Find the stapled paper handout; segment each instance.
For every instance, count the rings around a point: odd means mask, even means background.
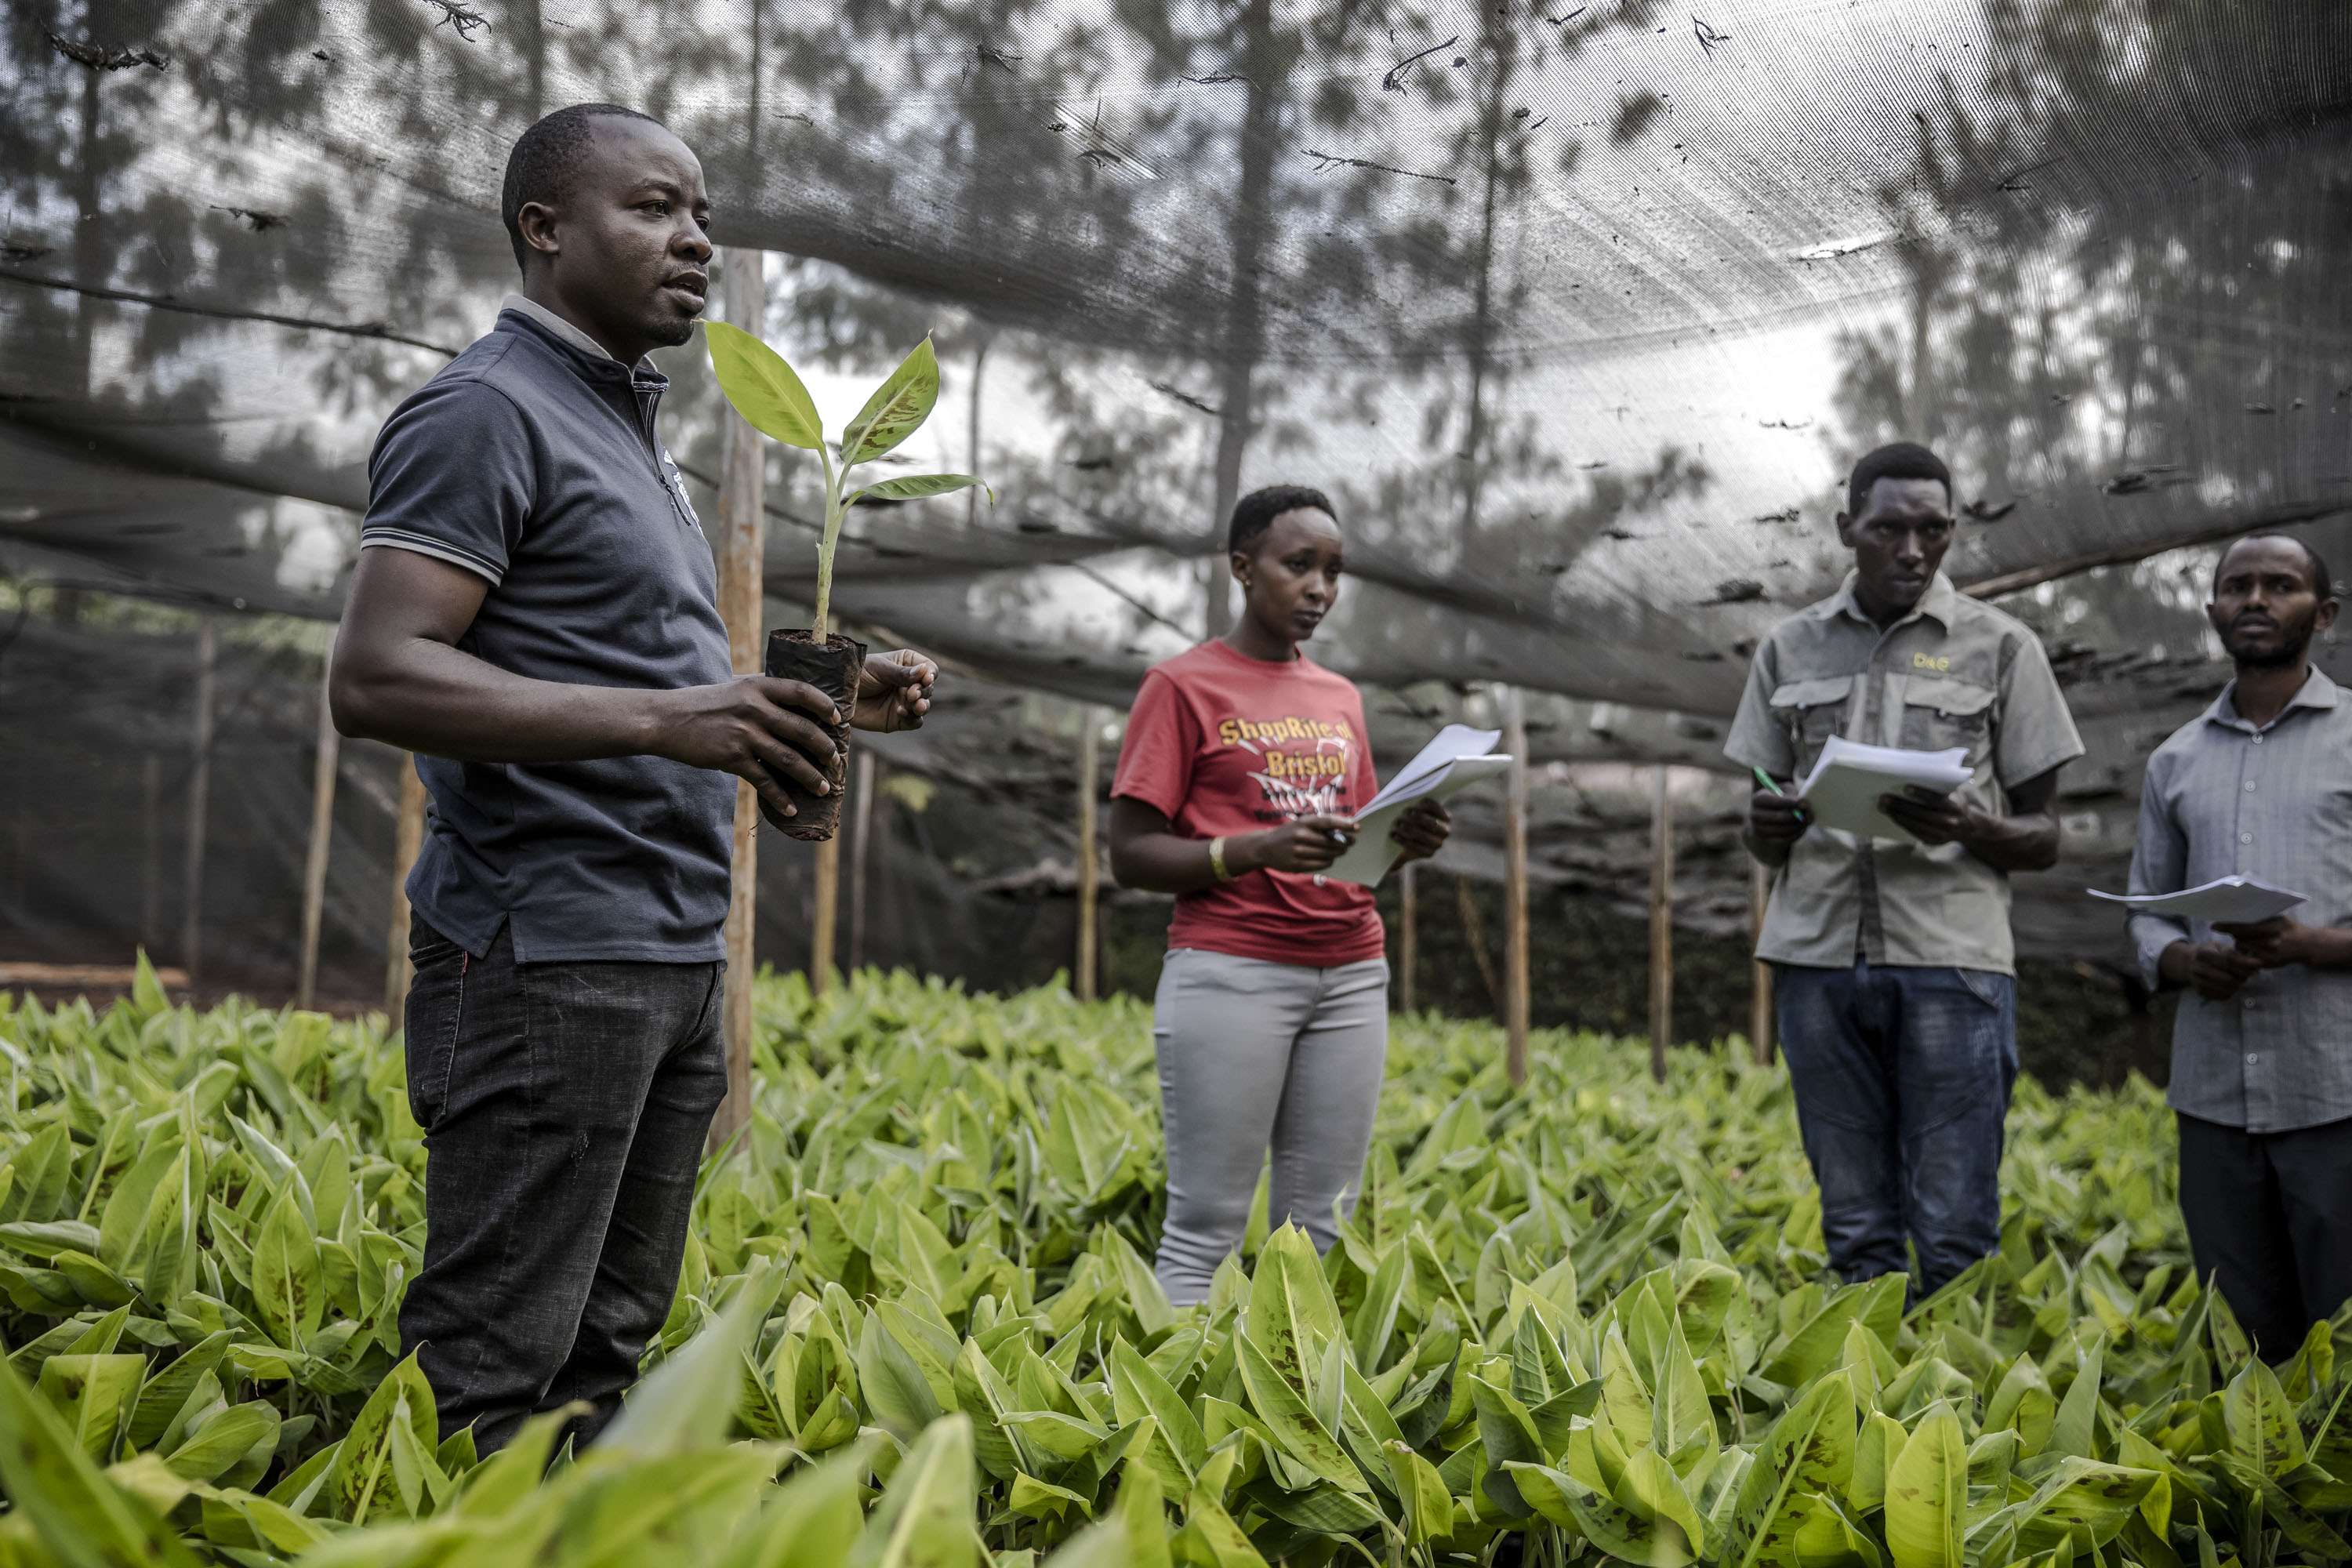
[[[1815,824],[1870,837],[1916,844],[1917,840],[1878,808],[1879,797],[1915,785],[1945,795],[1967,783],[1971,775],[1962,747],[1933,752],[1866,745],[1834,735],[1828,740],[1800,791],[1800,803]]]
[[[1324,878],[1373,887],[1382,879],[1400,852],[1389,837],[1398,818],[1417,801],[1426,797],[1445,799],[1474,783],[1507,769],[1514,759],[1492,752],[1502,732],[1448,724],[1356,815],[1360,835],[1324,874]]]
[[[2213,922],[2251,924],[2267,920],[2305,901],[2305,895],[2270,886],[2256,878],[2231,875],[2179,892],[2137,895],[2116,894],[2087,889],[2092,897],[2125,905],[2132,913],[2147,913]]]

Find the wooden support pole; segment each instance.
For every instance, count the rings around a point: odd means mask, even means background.
[[[868,861],[874,795],[877,788],[876,755],[869,750],[858,750],[855,755],[855,773],[849,806],[854,814],[849,895],[850,909],[847,969],[854,973],[864,967],[868,890]]]
[[[1528,853],[1528,773],[1523,692],[1517,685],[1503,688],[1504,745],[1513,760],[1507,773],[1505,822],[1506,1021],[1508,1075],[1514,1087],[1524,1086],[1528,1073],[1527,1056],[1530,1010]]]
[[[386,937],[385,1006],[388,1032],[399,1030],[404,1024],[405,998],[413,973],[409,958],[410,906],[404,885],[422,847],[427,795],[413,753],[402,752],[390,915]]]
[[[715,551],[721,618],[728,628],[731,668],[738,675],[760,672],[765,653],[762,629],[765,458],[762,437],[729,406],[719,413],[723,442]],[[727,963],[722,990],[722,1025],[726,1046],[728,1091],[709,1132],[710,1149],[719,1148],[748,1121],[750,1114],[757,890],[758,797],[748,781],[738,781],[730,856],[730,898],[723,933]],[[757,336],[763,331],[766,302],[764,251],[730,247],[721,252],[720,304],[726,321]]]
[[[322,657],[314,758],[312,809],[302,889],[301,930],[295,1005],[308,1010],[315,1002],[318,956],[323,919],[323,902],[330,852],[333,808],[338,773],[340,736],[333,722],[329,698],[329,676],[331,665],[331,637],[329,651]]]
[[[1759,1066],[1769,1066],[1774,1058],[1776,1025],[1773,994],[1774,975],[1770,964],[1752,958],[1749,1037],[1753,1060]],[[1751,949],[1760,942],[1769,903],[1772,874],[1766,867],[1751,858]]]
[[[829,989],[834,980],[839,900],[840,840],[837,835],[818,844],[814,850],[811,952],[808,973],[812,992],[821,994]]]
[[[161,758],[152,749],[142,757],[142,854],[140,947],[152,958],[160,951],[161,889]]]
[[[1399,926],[1399,976],[1398,995],[1400,1010],[1410,1015],[1417,1010],[1416,979],[1417,968],[1417,862],[1409,862],[1401,869]]]
[[[1082,706],[1079,723],[1077,773],[1076,926],[1073,986],[1078,1001],[1094,1001],[1097,994],[1098,851],[1097,847],[1098,734],[1103,722],[1100,708],[1091,703]]]
[[[1666,1070],[1666,1053],[1673,1036],[1673,898],[1674,865],[1673,811],[1667,766],[1662,763],[1654,769],[1653,862],[1650,893],[1650,960],[1649,1016],[1653,1078],[1663,1082]]]
[[[217,628],[209,619],[200,626],[195,641],[196,680],[191,734],[191,776],[184,862],[181,958],[192,987],[201,984],[201,931],[203,879],[208,817],[210,762],[215,735],[217,681]]]

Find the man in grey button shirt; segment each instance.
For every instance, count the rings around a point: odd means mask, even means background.
[[[2242,927],[2141,913],[2129,922],[2143,970],[2152,984],[2185,989],[2174,1027],[2170,1095],[2179,1133],[2179,1197],[2200,1276],[2213,1279],[2265,1359],[2277,1363],[2293,1355],[2311,1323],[2330,1317],[2352,1292],[2352,702],[2307,660],[2310,639],[2334,623],[2338,607],[2326,566],[2308,546],[2286,537],[2255,535],[2235,542],[2218,563],[2208,616],[2236,665],[2236,677],[2204,713],[2172,735],[2149,758],[2129,887],[2132,893],[2169,892],[2237,873],[2310,894],[2292,913]]]
[[[1972,777],[1948,796],[1886,795],[1881,805],[1911,839],[1870,839],[1811,824],[1783,794],[1759,788],[1751,798],[1748,848],[1777,873],[1757,955],[1776,966],[1780,1028],[1809,1157],[1820,1185],[1830,1263],[1849,1281],[1906,1269],[1916,1247],[1921,1290],[1931,1293],[2000,1244],[1999,1163],[2016,1059],[2009,873],[2053,863],[2061,833],[2053,810],[2058,768],[2084,750],[2038,639],[2016,619],[1960,595],[1938,567],[1954,536],[1949,472],[1925,447],[1901,442],[1867,454],[1855,467],[1837,530],[1856,564],[1839,592],[1780,623],[1759,647],[1726,751],[1730,759],[1786,782],[1805,776],[1829,737],[1920,750],[1963,749]]]

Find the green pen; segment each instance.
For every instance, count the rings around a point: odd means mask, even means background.
[[[1786,798],[1784,793],[1759,766],[1751,766],[1751,773],[1762,787],[1776,796]],[[1801,807],[1795,813],[1798,821],[1801,822],[1805,820]]]

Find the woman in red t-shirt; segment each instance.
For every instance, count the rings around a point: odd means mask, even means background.
[[[1234,630],[1150,668],[1131,712],[1112,790],[1109,853],[1121,885],[1178,894],[1155,1009],[1154,1031],[1168,1150],[1168,1211],[1155,1268],[1172,1302],[1204,1300],[1216,1268],[1242,1240],[1262,1161],[1272,1152],[1271,1220],[1298,1222],[1323,1249],[1336,1238],[1335,1207],[1352,1213],[1381,1087],[1386,1048],[1387,981],[1384,931],[1370,889],[1319,877],[1352,839],[1355,811],[1376,793],[1360,696],[1350,681],[1306,659],[1300,648],[1338,599],[1343,545],[1329,500],[1316,489],[1279,485],[1243,498],[1229,524],[1230,564],[1244,599]],[[1443,806],[1428,799],[1401,818],[1391,836],[1403,860],[1433,855],[1451,826]]]

